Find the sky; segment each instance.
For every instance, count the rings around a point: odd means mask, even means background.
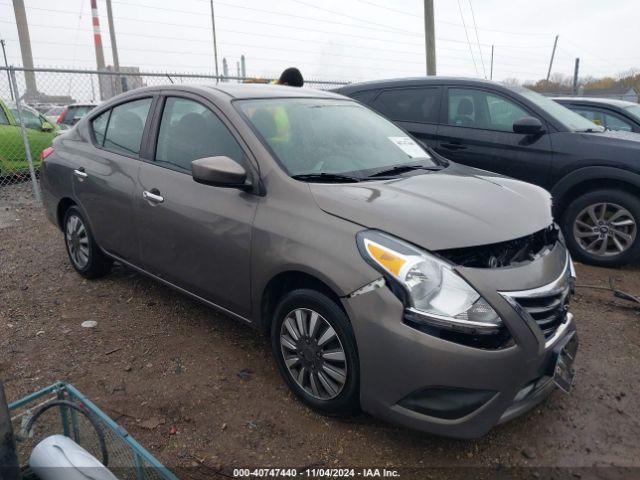
[[[308,79],[348,81],[425,75],[424,21],[422,0],[252,0],[214,0],[220,72],[223,58],[227,59],[232,74],[241,55],[245,54],[248,76],[276,77],[287,66],[297,66]],[[575,57],[580,57],[581,76],[614,76],[640,66],[637,35],[640,18],[640,1],[636,0],[435,0],[435,25],[437,68],[439,75],[490,77],[491,48],[494,44],[493,79],[537,80],[545,77],[555,36],[560,35],[552,72],[572,75]],[[212,73],[214,69],[210,0],[112,0],[120,66],[138,66],[142,71]],[[96,69],[89,0],[25,0],[35,66]],[[21,61],[12,0],[0,0],[0,38],[5,38],[9,63],[18,66]],[[106,62],[111,65],[112,59],[105,0],[97,0]]]

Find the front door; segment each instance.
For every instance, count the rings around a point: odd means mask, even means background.
[[[513,132],[513,123],[524,116],[536,116],[515,101],[499,93],[481,89],[448,87],[447,91],[445,124],[440,125],[437,152],[454,161],[474,167],[499,173],[543,186],[547,184],[552,158],[551,142],[549,134],[527,135]]]
[[[141,163],[135,200],[142,267],[151,273],[204,299],[244,316],[250,315],[250,252],[252,224],[259,197],[237,189],[217,187],[196,183],[191,176],[191,161],[201,158],[224,155],[237,161],[250,170],[246,155],[236,139],[219,116],[214,113],[211,105],[204,105],[198,97],[182,96],[170,96],[165,99],[158,130],[155,151],[149,160]]]

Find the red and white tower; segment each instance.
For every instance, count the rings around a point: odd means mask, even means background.
[[[99,18],[97,7],[97,0],[91,0],[92,18],[93,29],[94,37],[94,42],[96,54],[97,70],[105,70],[105,65],[104,56],[102,43],[100,27]]]

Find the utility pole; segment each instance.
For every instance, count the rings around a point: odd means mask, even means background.
[[[425,32],[426,65],[427,75],[436,75],[435,37],[434,16],[434,7],[433,0],[424,0],[424,10]]]
[[[30,41],[30,36],[25,7],[23,0],[13,0],[14,11],[22,59],[22,65],[25,69],[24,74],[26,89],[24,97],[32,98],[38,95],[33,63],[33,59]]]
[[[548,83],[550,76],[554,59],[555,54],[558,40],[559,36],[557,35],[556,34],[555,38],[552,52],[549,65],[547,76],[546,79]]]
[[[215,20],[213,0],[210,0],[211,13],[212,27],[213,45],[214,51],[214,70],[216,78],[216,83],[219,80],[218,59],[217,43],[216,36]]]
[[[575,62],[574,70],[573,85],[573,94],[575,97],[578,93],[578,83],[579,67],[580,59],[576,57]]]
[[[106,0],[108,21],[110,36],[114,70],[119,73],[120,69],[119,60],[114,25],[111,0]],[[117,94],[127,90],[126,87],[126,78],[121,78],[118,74],[116,77],[115,92]]]
[[[241,65],[241,76],[244,78],[246,78],[246,69],[245,56],[243,55],[241,55],[241,61],[240,59]]]
[[[3,474],[2,478],[6,480],[19,480],[22,478],[20,465],[18,459],[16,448],[15,439],[11,420],[11,416],[5,394],[3,382],[0,380],[0,470]]]
[[[490,80],[492,80],[493,76],[494,55],[494,45],[492,45],[491,48],[491,55],[490,74]]]
[[[0,44],[2,48],[4,59],[5,67],[7,67],[7,75],[10,92],[11,98],[13,100],[15,100],[13,92],[13,88],[11,82],[11,78],[10,73],[8,69],[8,64],[5,47],[5,41],[4,39],[0,39]]]

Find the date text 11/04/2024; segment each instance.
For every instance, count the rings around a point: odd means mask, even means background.
[[[345,469],[341,468],[315,468],[297,469],[293,468],[289,469],[267,468],[262,469],[234,469],[233,476],[237,478],[248,477],[294,477],[323,478],[346,478],[350,477],[379,478],[398,478],[400,475],[397,470],[382,468],[367,468],[357,469],[349,468]]]

